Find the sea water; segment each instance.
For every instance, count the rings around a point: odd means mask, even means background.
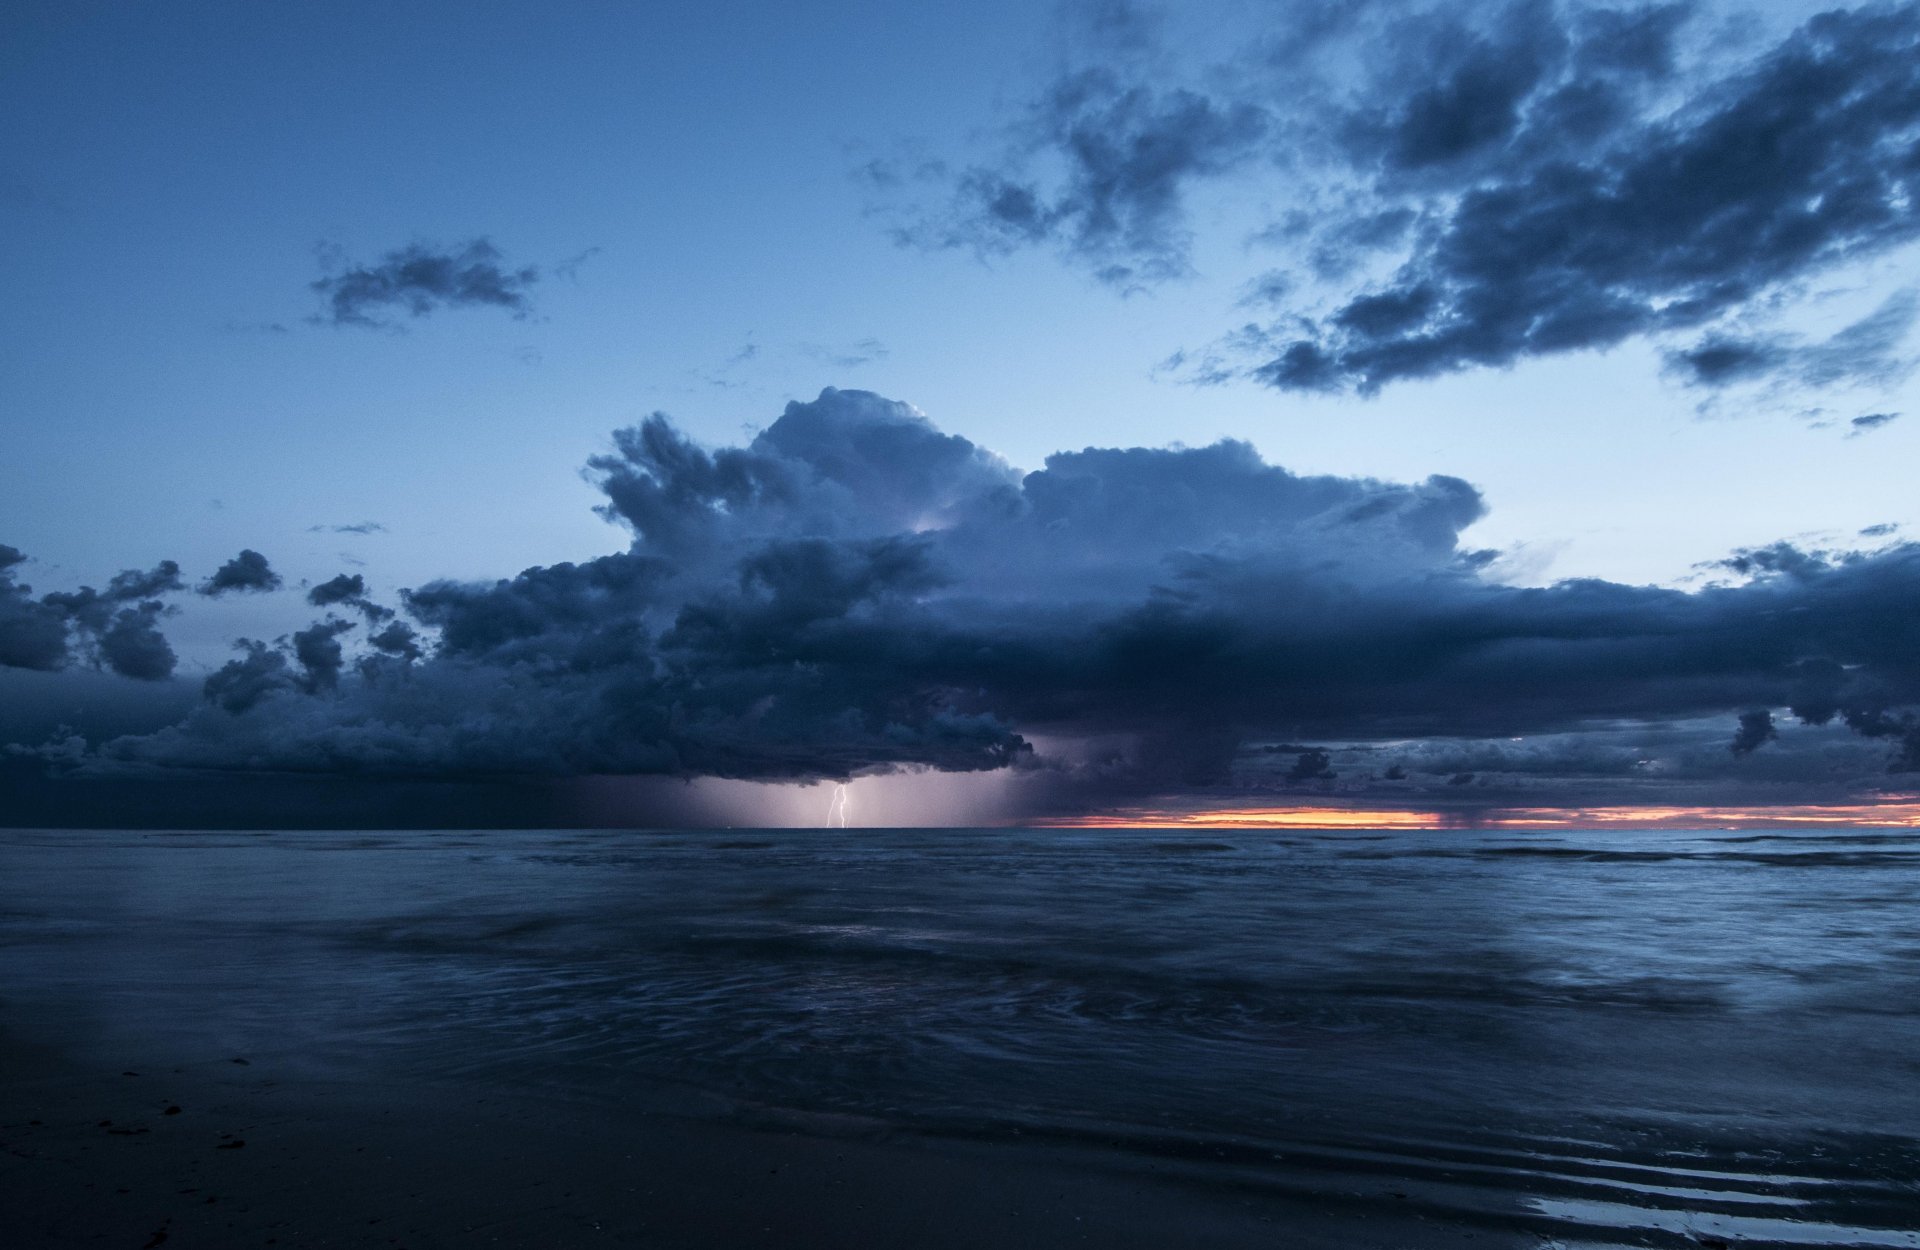
[[[1418,1198],[1447,1218],[1533,1221],[1543,1239],[1920,1247],[1920,831],[1099,831],[998,829],[315,833],[0,832],[0,1031],[74,1054],[180,1061],[260,1053],[334,1077],[473,1082],[601,1103],[676,1095],[712,1116],[798,1128],[863,1122],[901,1133],[1145,1160],[1201,1185]]]

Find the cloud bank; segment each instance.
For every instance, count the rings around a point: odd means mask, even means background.
[[[1463,796],[1501,785],[1620,783],[1651,801],[1672,781],[1872,791],[1920,762],[1920,544],[1838,554],[1775,544],[1730,556],[1722,581],[1691,592],[1580,579],[1541,589],[1502,585],[1484,575],[1493,555],[1461,541],[1486,504],[1469,483],[1439,474],[1416,483],[1294,474],[1232,440],[1200,448],[1093,448],[1056,454],[1030,474],[877,394],[831,390],[788,409],[746,446],[703,448],[658,415],[616,434],[612,451],[591,461],[606,515],[633,535],[626,551],[489,582],[435,581],[401,592],[402,619],[354,573],[313,586],[307,602],[331,614],[277,642],[242,640],[235,658],[206,680],[203,704],[176,725],[94,743],[79,768],[424,778],[620,774],[810,782],[894,769],[1013,770],[1068,805],[1195,787],[1354,792],[1431,784]],[[122,575],[100,596],[33,598],[11,578],[19,556],[8,548],[0,620],[7,664],[56,666],[62,629],[83,631],[111,667],[151,676],[144,595],[178,584],[177,569]]]

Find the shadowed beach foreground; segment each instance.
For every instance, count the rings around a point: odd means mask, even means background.
[[[9,1246],[735,1246],[1920,1246],[1920,837],[1865,830],[1837,835],[1690,833],[1182,835],[1150,831],[336,834],[0,833],[0,1240]]]
[[[500,1096],[478,1088],[277,1083],[267,1067],[239,1076],[203,1069],[9,1083],[0,1189],[9,1245],[683,1246],[1230,1246],[1268,1244],[1284,1229],[1287,1245],[1538,1245],[1431,1228],[1403,1196],[1381,1203],[1355,1195],[1339,1201],[1187,1185],[1146,1161],[1118,1167],[1095,1152],[918,1140],[875,1125],[821,1121],[755,1130],[688,1116]]]

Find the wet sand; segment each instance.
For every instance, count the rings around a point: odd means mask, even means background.
[[[386,1086],[290,1080],[270,1061],[215,1060],[187,1067],[86,1070],[14,1051],[0,1093],[0,1241],[23,1250],[37,1246],[534,1247],[997,1247],[1110,1246],[1489,1247],[1542,1245],[1538,1237],[1432,1224],[1412,1197],[1323,1194],[1312,1200],[1191,1182],[1149,1164],[1005,1146],[932,1141],[847,1120],[780,1129],[738,1127],[685,1116],[506,1096],[469,1086]]]

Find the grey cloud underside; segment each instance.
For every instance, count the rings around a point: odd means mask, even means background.
[[[541,275],[537,267],[508,268],[500,251],[486,237],[451,246],[417,243],[386,253],[376,265],[339,265],[339,270],[310,284],[324,302],[324,311],[315,320],[337,326],[392,327],[398,317],[417,319],[442,308],[495,307],[522,319],[532,312],[531,289]]]
[[[1780,708],[1829,734],[1855,729],[1852,781],[1879,785],[1889,764],[1920,760],[1911,707],[1920,702],[1920,546],[1900,544],[1869,555],[1812,553],[1781,545],[1739,553],[1724,571],[1740,580],[1691,592],[1586,581],[1526,589],[1483,580],[1489,553],[1463,549],[1459,534],[1485,511],[1470,484],[1438,475],[1416,485],[1289,473],[1234,441],[1196,449],[1092,449],[1058,454],[1028,475],[901,405],[864,392],[830,391],[787,412],[745,447],[701,448],[657,416],[616,436],[614,452],[593,461],[609,516],[634,532],[629,550],[592,560],[538,567],[494,583],[430,582],[402,595],[412,621],[329,617],[277,644],[253,642],[208,682],[204,706],[171,729],[107,742],[89,765],[408,775],[642,773],[812,780],[904,766],[1049,771],[1096,791],[1220,784],[1258,742],[1295,743],[1269,781],[1280,789],[1345,784],[1357,775],[1330,751],[1339,742],[1489,739],[1704,716],[1719,727],[1701,769],[1762,770],[1785,747],[1762,738],[1738,753],[1725,748],[1743,712]],[[358,576],[341,576],[309,593],[321,608],[365,598]],[[1060,752],[1036,744],[1110,744]]]
[[[1920,10],[1911,4],[1833,10],[1736,59],[1717,20],[1685,3],[1611,6],[1523,0],[1506,5],[1290,6],[1280,34],[1265,32],[1198,86],[1166,86],[1151,63],[1122,60],[1070,73],[1040,98],[1006,158],[960,175],[950,208],[900,232],[906,242],[997,251],[1034,243],[1055,246],[1105,279],[1132,287],[1189,272],[1188,199],[1228,193],[1225,176],[1270,169],[1299,204],[1258,233],[1301,263],[1256,279],[1254,301],[1280,315],[1221,339],[1197,380],[1247,376],[1283,390],[1374,392],[1389,384],[1645,338],[1701,337],[1668,351],[1671,370],[1696,386],[1769,379],[1801,387],[1890,383],[1910,369],[1911,293],[1823,344],[1741,328],[1738,322],[1839,264],[1884,253],[1920,239]]]

